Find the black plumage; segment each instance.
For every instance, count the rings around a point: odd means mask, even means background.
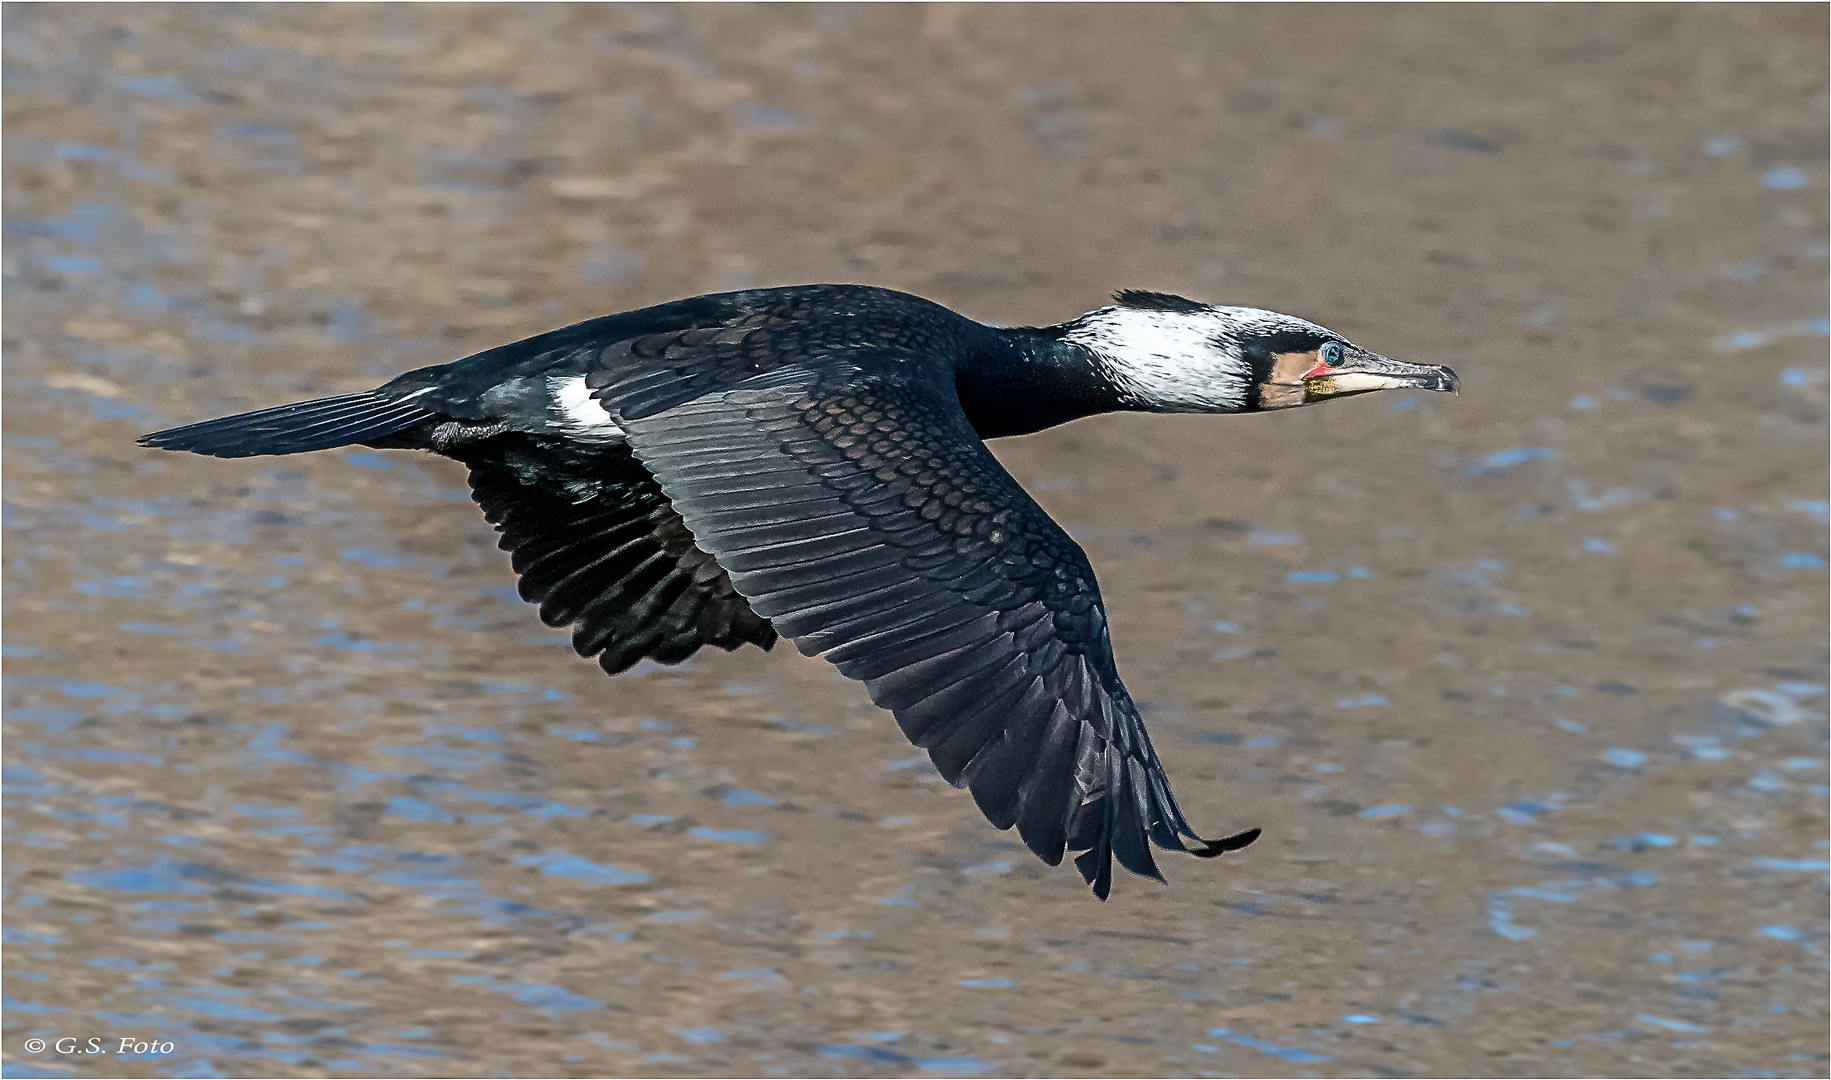
[[[748,642],[770,649],[779,636],[767,620],[757,617],[715,560],[700,548],[652,476],[625,446],[581,447],[564,439],[504,433],[453,455],[469,464],[472,495],[501,534],[500,547],[510,552],[522,599],[538,604],[541,619],[551,627],[573,626],[573,646],[582,657],[596,656],[607,674],[621,673],[645,657],[663,663],[680,663],[704,643],[731,651]]]
[[[1143,836],[1178,851],[1193,834],[1165,786],[1144,779],[1162,768],[1116,672],[1094,574],[1077,546],[995,461],[967,423],[948,378],[901,350],[860,349],[835,358],[809,358],[767,376],[636,419],[623,414],[630,443],[704,548],[722,564],[755,610],[809,655],[823,653],[848,677],[858,678],[951,783],[967,787],[996,827],[1017,826],[1027,846],[1053,864],[1070,845],[1088,849],[1082,871],[1102,897],[1110,887],[1110,855],[1134,873],[1160,877]],[[761,488],[776,494],[764,505],[730,496]],[[783,516],[782,502],[801,512]]]
[[[1335,336],[1311,323],[1250,309],[1218,309],[1161,293],[1123,292],[1120,305],[1058,327],[994,329],[911,295],[861,286],[808,286],[710,295],[595,319],[402,376],[375,390],[203,422],[142,437],[142,444],[227,457],[298,452],[350,444],[436,451],[468,465],[472,490],[520,576],[520,592],[551,626],[572,626],[575,648],[614,674],[643,659],[678,663],[703,645],[771,647],[779,633],[861,682],[950,782],[969,789],[985,816],[1053,866],[1069,851],[1098,896],[1108,896],[1113,859],[1132,872],[1160,879],[1150,844],[1209,857],[1250,844],[1259,831],[1203,842],[1183,818],[1136,708],[1116,672],[1099,588],[1084,553],[991,456],[983,442],[1114,409],[1232,411],[1254,408],[1272,363],[1264,343],[1311,348]],[[1166,340],[1200,353],[1187,373],[1165,365]],[[1141,334],[1149,363],[1129,368],[1128,340]]]
[[[371,441],[435,419],[437,414],[409,401],[378,392],[362,392],[282,406],[193,424],[140,437],[143,446],[190,451],[224,458],[308,452]]]

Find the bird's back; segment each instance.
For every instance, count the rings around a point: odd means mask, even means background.
[[[395,398],[431,387],[428,403],[452,418],[477,419],[544,410],[549,378],[591,373],[598,384],[643,373],[665,374],[668,386],[649,403],[651,409],[679,404],[710,387],[812,357],[861,348],[893,348],[924,355],[936,369],[951,371],[951,358],[979,343],[987,329],[940,305],[904,292],[859,285],[809,285],[708,294],[584,321],[475,354],[450,363],[407,372],[376,391]]]

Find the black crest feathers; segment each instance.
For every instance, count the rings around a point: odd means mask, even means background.
[[[1208,305],[1172,294],[1131,289],[1115,292],[1112,297],[1120,306],[1137,309],[1191,313],[1206,310]]]

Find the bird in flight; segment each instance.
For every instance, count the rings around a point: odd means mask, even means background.
[[[863,684],[950,783],[967,789],[995,828],[1013,828],[1043,861],[1057,866],[1068,851],[1097,897],[1109,896],[1113,865],[1162,881],[1150,845],[1210,857],[1249,845],[1259,829],[1207,842],[1184,821],[1137,709],[1117,674],[1098,585],[1083,551],[994,459],[982,440],[1033,432],[1082,417],[1114,411],[1232,413],[1292,408],[1394,387],[1458,392],[1453,370],[1389,359],[1303,319],[1254,308],[1214,306],[1158,292],[1120,291],[1113,304],[1052,327],[990,327],[914,295],[863,285],[812,285],[712,294],[596,318],[398,377],[375,389],[220,418],[141,436],[141,445],[225,457],[300,453],[349,445],[433,451],[467,465],[472,493],[510,553],[521,594],[551,627],[571,627],[575,649],[615,675],[643,659],[677,664],[703,645],[770,648],[781,635]]]

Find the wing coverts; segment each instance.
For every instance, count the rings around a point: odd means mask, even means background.
[[[872,357],[874,374],[847,363],[816,370],[792,365],[641,418],[619,413],[634,448],[703,548],[718,560],[754,610],[810,655],[823,654],[846,675],[860,680],[950,783],[970,789],[982,812],[1000,829],[1016,826],[1026,845],[1053,866],[1069,851],[1098,896],[1108,896],[1113,857],[1132,872],[1162,880],[1146,840],[1181,851],[1183,835],[1201,842],[1183,820],[1135,707],[1116,675],[1097,585],[1081,550],[991,457],[947,390],[918,386],[895,376],[904,369],[894,357]],[[1196,852],[1210,855],[1251,841],[1244,833]]]

